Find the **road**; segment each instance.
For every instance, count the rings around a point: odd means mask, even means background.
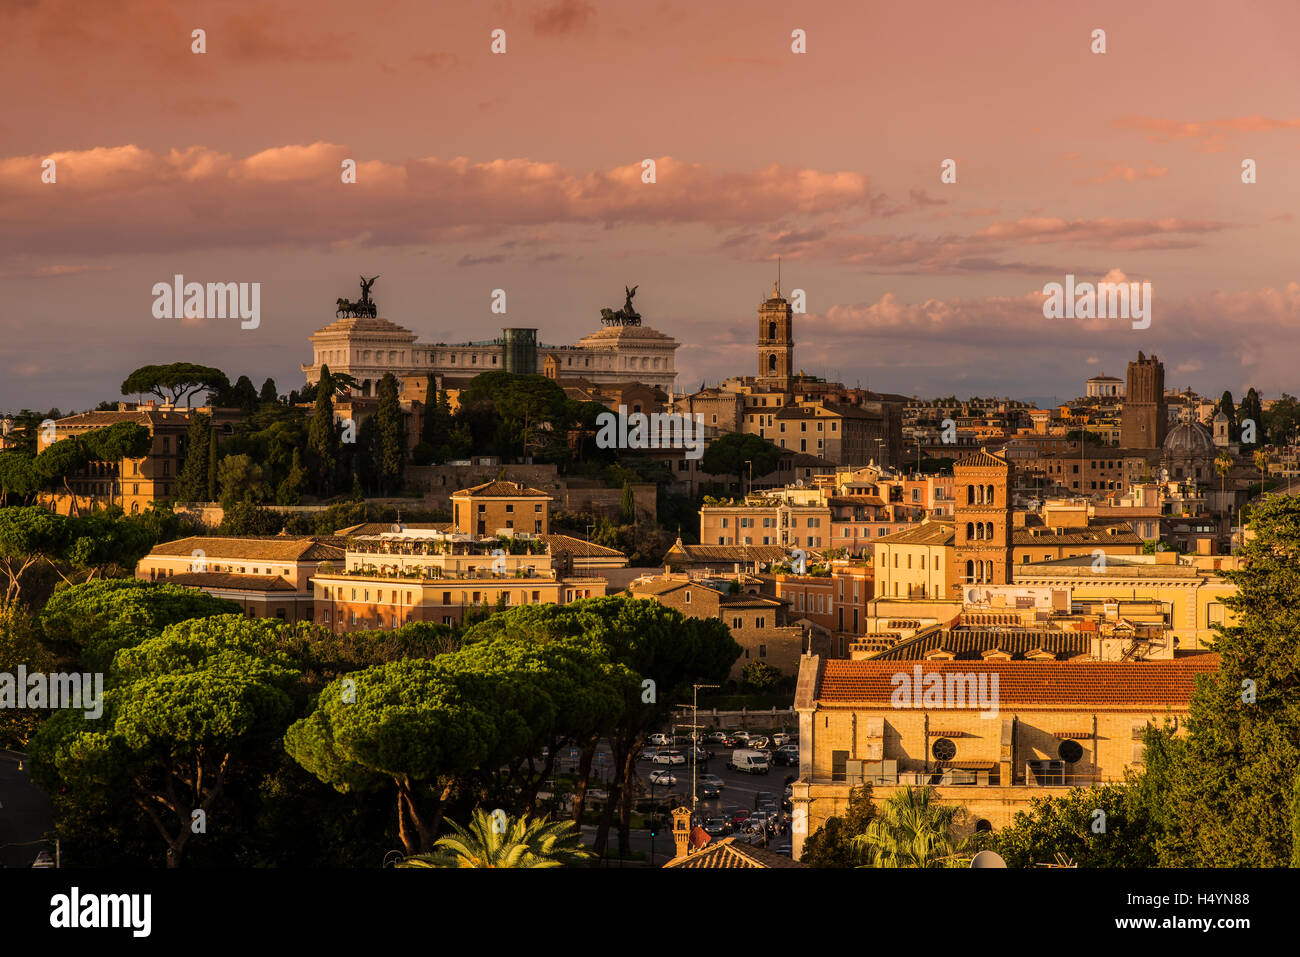
[[[20,771],[16,761],[0,758],[0,867],[30,867],[42,849],[54,854],[53,842],[42,840],[53,827],[51,804],[47,796],[30,782],[29,765]]]
[[[705,749],[715,752],[715,758],[700,763],[698,775],[713,773],[725,782],[719,799],[701,799],[696,807],[699,821],[722,815],[722,808],[733,805],[749,810],[755,809],[758,792],[769,792],[780,806],[787,777],[793,779],[797,774],[797,767],[773,766],[767,775],[755,775],[727,769],[726,765],[731,749],[716,745]],[[652,796],[648,777],[652,770],[668,769],[677,779],[677,784],[668,788],[657,786],[653,787],[653,798],[666,801],[671,806],[690,806],[691,780],[691,764],[667,766],[641,761],[637,764],[638,779],[646,789],[640,796]],[[606,742],[601,742],[593,766],[592,787],[605,787],[611,776],[612,754]],[[673,857],[674,851],[670,828],[663,828],[654,839],[656,867]],[[631,839],[633,850],[649,852],[651,841],[650,831],[632,830]],[[563,773],[574,769],[575,762],[567,752],[560,757],[559,770]],[[583,825],[584,843],[590,845],[596,834],[596,826]],[[616,836],[611,833],[610,844],[614,857],[606,866],[618,866]],[[769,839],[769,849],[790,839],[788,834]],[[750,836],[738,832],[734,835],[738,841],[750,841]],[[625,862],[623,866],[634,866],[633,862]]]

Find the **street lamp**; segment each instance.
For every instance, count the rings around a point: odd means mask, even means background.
[[[698,722],[697,718],[698,704],[698,692],[701,688],[714,689],[720,688],[717,684],[695,683],[693,687],[692,720],[692,750],[691,754],[692,780],[691,808],[693,819],[696,812],[698,801],[697,787],[698,753],[699,748],[698,739]]]

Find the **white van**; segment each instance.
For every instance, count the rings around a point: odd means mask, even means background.
[[[733,751],[727,766],[729,770],[741,771],[746,773],[767,775],[769,768],[768,756],[758,751],[746,749]]]

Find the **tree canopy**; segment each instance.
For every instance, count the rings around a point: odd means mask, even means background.
[[[780,460],[782,450],[765,439],[751,433],[733,432],[724,435],[713,441],[703,455],[700,466],[703,471],[713,475],[735,475],[747,478],[750,474],[750,468],[747,462],[752,462],[752,476],[757,477],[766,475],[776,470]]]
[[[162,365],[147,365],[134,370],[121,385],[122,395],[141,394],[153,394],[163,401],[168,401],[177,406],[183,397],[188,402],[193,395],[201,391],[222,392],[230,388],[230,383],[225,374],[216,368],[185,362],[178,362]]]

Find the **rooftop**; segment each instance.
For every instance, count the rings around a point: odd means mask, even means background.
[[[453,497],[510,497],[551,498],[550,494],[535,488],[527,487],[521,484],[504,480],[496,480],[451,493]]]
[[[995,674],[999,677],[998,702],[1003,711],[1017,706],[1048,710],[1087,706],[1116,709],[1186,709],[1194,690],[1196,676],[1218,671],[1219,657],[1210,653],[1165,660],[1117,662],[937,661],[913,664],[924,674]],[[889,706],[898,686],[893,677],[901,672],[897,661],[872,659],[864,660],[821,660],[814,695],[820,704],[841,705],[859,704]]]
[[[319,536],[298,538],[279,536],[253,537],[214,537],[192,536],[186,538],[156,545],[146,557],[166,556],[191,558],[200,556],[207,560],[238,560],[288,562],[341,560],[345,553],[340,538]]]

